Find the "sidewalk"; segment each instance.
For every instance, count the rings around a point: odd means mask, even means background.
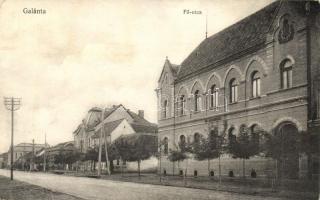
[[[48,199],[52,200],[56,199],[63,200],[82,200],[79,198],[75,197],[61,193],[51,191],[37,186],[22,182],[14,180],[12,182],[9,178],[2,176],[0,176],[0,200],[22,200],[20,199],[27,200],[43,200]]]
[[[305,200],[310,199],[318,199],[317,192],[315,188],[312,189],[308,186],[292,189],[288,189],[288,187],[279,187],[275,189],[272,189],[269,183],[264,179],[254,179],[248,178],[244,180],[240,178],[232,178],[224,177],[220,185],[217,176],[211,179],[208,177],[187,177],[185,181],[183,177],[177,176],[162,176],[160,181],[160,177],[155,174],[142,174],[140,179],[136,173],[129,173],[127,174],[114,174],[109,176],[107,175],[102,175],[101,179],[111,180],[140,183],[145,184],[161,185],[192,188],[201,189],[207,189],[211,190],[238,193],[251,195],[268,196],[285,198],[292,199],[301,199]],[[85,173],[70,173],[70,172],[64,175],[77,176],[84,176],[89,177],[96,178],[95,173],[83,174]]]

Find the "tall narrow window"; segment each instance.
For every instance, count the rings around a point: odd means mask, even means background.
[[[167,100],[165,100],[163,106],[163,118],[167,118],[168,110],[167,111],[168,107],[168,103]]]
[[[284,89],[291,88],[292,86],[292,62],[288,60],[287,60],[282,64],[281,69],[281,83],[282,89]]]
[[[194,94],[194,98],[195,102],[194,101],[195,105],[194,108],[196,112],[199,111],[200,111],[201,101],[200,93],[199,90],[196,90]]]
[[[163,141],[164,145],[164,154],[167,155],[168,153],[168,139],[166,136]]]
[[[251,81],[252,87],[252,96],[253,98],[257,97],[261,95],[260,82],[261,82],[260,79],[261,81],[259,74],[260,73],[256,71],[252,73]]]
[[[213,85],[210,90],[210,106],[211,110],[213,108],[217,108],[218,106],[218,91],[215,85]]]
[[[230,84],[229,82],[230,92],[230,103],[236,102],[238,98],[238,84],[236,80],[237,79],[231,79]]]
[[[186,96],[182,95],[180,97],[180,115],[184,115],[185,113],[185,97]]]

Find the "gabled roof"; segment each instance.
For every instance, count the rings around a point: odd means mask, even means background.
[[[281,1],[276,1],[255,13],[234,24],[223,30],[213,35],[202,41],[196,49],[182,62],[180,71],[177,78],[178,81],[189,75],[191,75],[202,70],[207,67],[215,64],[233,55],[242,51],[253,47],[266,42],[268,32],[269,32],[274,19],[277,14],[281,4]]]
[[[173,76],[173,77],[177,77],[178,73],[180,69],[180,65],[173,64],[168,60],[170,59],[166,58],[165,63],[164,65],[158,81],[159,83],[160,81],[160,80],[162,76],[162,74],[164,73],[164,69],[167,65],[168,66]]]
[[[121,123],[121,122],[126,119],[120,119],[115,121],[109,122],[104,124],[104,132],[106,135],[110,135]],[[94,138],[99,138],[100,136],[100,132],[96,132],[93,137]]]

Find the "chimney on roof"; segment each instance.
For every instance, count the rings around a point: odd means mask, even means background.
[[[144,118],[144,110],[138,110],[138,115],[142,118]]]

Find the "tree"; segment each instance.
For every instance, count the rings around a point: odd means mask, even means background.
[[[95,170],[95,164],[98,160],[98,148],[96,147],[92,148],[88,148],[88,149],[85,154],[84,157],[84,159],[82,160],[87,161],[91,161],[91,166],[90,170],[93,171],[91,170]]]
[[[157,150],[157,145],[155,141],[155,136],[151,135],[135,134],[131,134],[129,135],[121,136],[114,141],[114,143],[118,152],[122,159],[126,161],[131,161],[135,162],[135,160],[138,164],[138,174],[140,178],[140,169],[140,165],[142,160],[145,160],[156,154]]]
[[[78,150],[74,149],[70,150],[65,152],[65,163],[69,165],[67,166],[72,166],[75,162],[80,161],[82,157],[82,155]]]
[[[210,160],[212,159],[219,158],[219,169],[220,169],[220,162],[220,157],[223,152],[223,144],[224,140],[223,136],[219,135],[217,129],[214,129],[216,130],[211,131],[207,138],[201,137],[200,142],[194,142],[193,145],[193,151],[196,160],[208,160],[208,174],[210,177]],[[219,171],[219,178],[221,175],[221,170],[220,170]]]
[[[186,178],[188,167],[188,160],[189,156],[188,154],[192,152],[192,145],[188,144],[185,140],[185,139],[180,140],[180,141],[176,150],[172,150],[170,149],[168,158],[171,162],[175,162],[178,161],[178,162],[182,161],[187,160],[185,167],[184,179],[185,185],[186,183]]]
[[[231,153],[234,158],[238,158],[243,159],[243,176],[245,179],[245,160],[259,153],[259,141],[255,136],[251,135],[251,137],[250,137],[248,129],[245,125],[241,125],[240,128],[239,132],[239,136],[237,137],[231,133],[230,132],[228,136],[229,140],[228,149],[229,149],[229,153]]]

